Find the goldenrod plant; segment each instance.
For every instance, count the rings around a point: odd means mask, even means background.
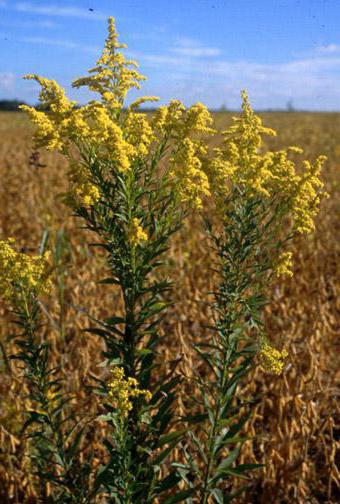
[[[182,471],[191,473],[191,486],[198,486],[198,503],[204,504],[208,502],[225,503],[242,493],[244,486],[233,491],[227,481],[234,476],[247,479],[249,472],[262,466],[255,464],[238,464],[237,459],[243,443],[248,439],[243,428],[250,415],[253,399],[245,396],[242,390],[242,384],[245,376],[253,367],[257,356],[262,365],[270,372],[277,375],[281,375],[288,354],[286,348],[280,351],[272,346],[266,336],[263,314],[268,286],[277,275],[292,275],[292,252],[286,250],[294,236],[299,233],[308,233],[314,229],[314,218],[319,208],[320,198],[324,195],[319,175],[325,158],[321,156],[312,164],[306,161],[302,163],[304,170],[300,174],[293,159],[303,152],[295,147],[277,152],[264,151],[262,135],[276,135],[273,130],[263,127],[261,120],[253,111],[244,91],[242,113],[223,134],[224,139],[222,147],[215,148],[206,166],[212,196],[216,212],[215,225],[205,218],[206,228],[216,255],[217,287],[213,294],[214,299],[211,305],[214,321],[213,334],[196,345],[197,352],[207,365],[210,372],[207,378],[198,380],[201,393],[199,401],[201,417],[206,421],[199,427],[200,435],[191,433],[192,442],[197,447],[197,457],[187,456],[188,464],[181,466]],[[197,464],[197,458],[201,460],[201,464]]]
[[[126,94],[146,79],[137,71],[138,64],[123,55],[124,44],[119,43],[113,18],[109,18],[108,37],[102,54],[88,74],[72,82],[75,88],[86,87],[95,97],[82,107],[67,98],[63,90],[55,81],[34,75],[26,76],[40,83],[41,110],[22,106],[36,126],[35,147],[59,151],[68,161],[68,191],[59,197],[94,236],[93,246],[101,248],[106,256],[108,274],[100,282],[110,289],[119,289],[123,302],[123,311],[118,314],[112,306],[112,314],[103,320],[91,318],[93,325],[87,331],[103,338],[105,345],[101,367],[103,372],[95,387],[102,401],[98,420],[106,423],[107,438],[103,440],[106,456],[98,470],[91,470],[90,458],[82,467],[78,464],[77,451],[83,430],[70,445],[62,425],[66,410],[66,401],[48,365],[48,346],[36,336],[40,329],[38,295],[47,290],[42,259],[33,258],[21,259],[26,266],[20,269],[3,266],[2,293],[14,306],[23,330],[19,357],[26,365],[29,379],[38,389],[34,419],[45,427],[39,434],[46,454],[36,441],[42,499],[47,499],[46,482],[53,482],[49,501],[91,503],[102,495],[106,502],[128,504],[230,502],[242,489],[232,490],[229,481],[232,476],[246,477],[255,465],[238,465],[238,455],[246,435],[242,432],[253,399],[245,397],[242,390],[243,379],[257,360],[270,371],[280,375],[288,353],[273,348],[266,335],[262,314],[268,283],[277,276],[291,274],[292,254],[287,248],[295,233],[312,232],[321,196],[320,170],[324,159],[320,156],[313,165],[304,161],[302,174],[297,171],[293,157],[302,154],[297,148],[276,152],[264,152],[261,135],[274,135],[273,131],[264,127],[251,108],[247,96],[243,94],[243,113],[225,133],[222,147],[211,149],[208,142],[215,134],[212,116],[201,102],[187,108],[178,99],[158,108],[150,115],[140,110],[142,103],[157,101],[155,97],[142,97],[127,105]],[[161,339],[161,324],[171,300],[172,281],[162,274],[171,238],[191,210],[201,212],[216,255],[216,286],[211,305],[213,326],[208,328],[205,339],[196,346],[198,354],[207,364],[208,375],[197,380],[200,393],[187,417],[180,418],[175,409],[181,378],[176,370],[177,360],[168,363],[168,374],[160,374],[159,344]],[[28,308],[11,290],[19,282],[28,285]],[[3,261],[12,254],[9,242],[3,242]],[[181,460],[173,460],[175,446],[181,449]],[[205,215],[215,214],[211,222]]]
[[[89,465],[83,463],[80,469],[77,450],[81,429],[76,434],[77,422],[72,420],[72,425],[64,418],[69,398],[62,392],[62,385],[59,375],[59,368],[51,367],[49,360],[49,342],[42,339],[41,335],[42,329],[40,296],[49,294],[52,286],[50,277],[49,253],[42,250],[40,255],[29,255],[17,249],[14,238],[0,241],[0,265],[1,271],[0,290],[1,296],[11,307],[14,319],[21,332],[14,337],[18,351],[10,357],[22,363],[24,376],[28,390],[26,416],[23,431],[28,433],[30,440],[30,456],[33,474],[38,477],[39,485],[38,494],[42,502],[84,503],[85,480],[89,474]]]
[[[172,405],[175,398],[175,390],[180,380],[171,370],[168,376],[158,377],[156,385],[152,376],[157,373],[156,361],[160,322],[168,303],[163,295],[171,289],[171,282],[155,273],[162,264],[170,236],[178,230],[190,206],[201,207],[201,196],[208,193],[208,178],[201,168],[207,150],[201,138],[214,132],[211,128],[212,119],[206,107],[199,103],[187,109],[178,101],[174,100],[167,106],[159,107],[151,119],[138,109],[141,103],[155,100],[154,96],[136,100],[125,109],[126,94],[132,88],[139,88],[144,77],[137,72],[137,63],[126,59],[121,51],[125,46],[118,42],[114,21],[109,19],[109,35],[102,55],[86,77],[77,79],[72,85],[77,88],[84,86],[96,93],[96,98],[78,109],[67,97],[57,83],[37,76],[27,76],[41,84],[40,100],[46,112],[38,111],[31,107],[23,106],[37,126],[35,137],[37,146],[58,150],[69,159],[69,191],[62,195],[63,200],[98,238],[96,244],[106,252],[110,275],[101,282],[119,288],[124,301],[124,313],[120,317],[115,314],[88,330],[103,337],[106,344],[105,365],[116,373],[121,373],[121,388],[127,395],[125,403],[112,396],[112,385],[102,380],[99,393],[104,394],[107,413],[100,417],[112,426],[112,438],[105,443],[109,453],[109,461],[97,474],[94,487],[99,493],[104,489],[115,502],[153,502],[156,497],[177,482],[177,476],[160,477],[160,465],[181,437],[181,432],[166,434],[173,416]],[[166,155],[170,161],[161,169],[160,164]]]

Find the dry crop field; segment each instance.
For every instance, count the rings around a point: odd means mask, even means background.
[[[284,344],[290,354],[282,376],[268,375],[259,365],[249,378],[249,394],[262,396],[244,430],[255,440],[246,444],[242,452],[242,461],[264,463],[265,468],[252,473],[248,495],[242,497],[240,503],[335,503],[340,501],[340,442],[339,380],[340,284],[340,114],[320,113],[277,112],[260,114],[266,125],[278,130],[278,137],[265,140],[270,148],[292,145],[303,146],[306,159],[313,159],[321,152],[329,158],[322,173],[330,198],[323,201],[315,232],[295,243],[294,277],[276,283],[269,295],[271,302],[266,311],[268,333],[272,341],[280,347]],[[32,128],[23,113],[1,113],[0,118],[0,167],[1,177],[0,210],[1,237],[13,236],[24,250],[37,250],[44,231],[49,230],[54,260],[58,267],[53,281],[56,295],[42,307],[45,314],[43,334],[52,344],[54,362],[61,365],[64,384],[74,397],[73,405],[90,417],[101,409],[100,400],[90,391],[94,376],[100,375],[102,341],[96,336],[81,331],[90,324],[86,313],[98,319],[120,310],[121,300],[114,290],[95,283],[103,276],[105,265],[102,255],[86,244],[91,240],[55,195],[66,189],[66,162],[55,153],[32,154]],[[199,300],[211,289],[211,261],[199,218],[193,215],[172,242],[169,263],[176,284],[174,294],[176,303],[168,311],[162,324],[163,340],[158,362],[180,360],[180,371],[187,379],[182,387],[179,408],[181,412],[185,411],[187,398],[196,393],[189,379],[193,374],[207,372],[191,349],[190,342],[201,338],[209,321],[209,312]],[[28,407],[26,391],[18,377],[18,366],[6,358],[13,349],[8,339],[13,330],[6,305],[2,305],[0,339],[1,351],[0,402],[0,503],[36,503],[27,453],[27,440],[21,431],[23,410]],[[97,422],[90,424],[84,443],[84,450],[94,450],[94,466],[100,458],[98,440],[103,434],[104,425]],[[222,128],[231,122],[230,113],[217,113],[217,125]]]

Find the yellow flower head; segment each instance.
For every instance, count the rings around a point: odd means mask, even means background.
[[[136,100],[129,106],[129,110],[133,110],[138,109],[140,105],[149,102],[156,102],[160,99],[158,97],[154,96],[143,96],[145,97],[141,97]]]
[[[278,262],[275,267],[276,276],[287,276],[292,277],[293,275],[291,268],[293,264],[292,261],[292,256],[293,256],[292,252],[284,252],[280,254]]]
[[[140,219],[136,218],[133,218],[129,226],[128,233],[128,240],[130,244],[134,247],[141,244],[143,241],[147,241],[148,237],[147,233],[143,229],[140,223]]]
[[[299,233],[310,232],[314,227],[314,218],[318,212],[321,196],[325,194],[320,191],[323,185],[319,177],[325,157],[321,155],[314,164],[305,161],[303,165],[303,173],[299,174],[296,164],[290,157],[302,154],[302,150],[296,147],[291,147],[275,152],[263,152],[263,135],[275,136],[276,132],[263,126],[261,118],[256,115],[250,105],[247,94],[243,91],[242,96],[243,101],[241,116],[233,118],[233,123],[223,134],[224,138],[223,147],[214,149],[212,158],[206,163],[205,168],[213,195],[219,207],[234,185],[241,187],[246,195],[252,197],[261,197],[266,200],[275,199],[276,203],[280,202],[286,213],[291,215],[293,223],[293,229]]]
[[[185,136],[188,136],[195,133],[202,134],[211,134],[215,132],[211,127],[213,123],[213,119],[209,111],[206,106],[199,102],[196,103],[196,104],[187,109],[184,118],[182,132]]]
[[[172,134],[173,137],[180,141],[195,135],[211,134],[215,131],[211,127],[213,120],[211,115],[207,108],[199,102],[192,106],[186,109],[180,100],[171,100],[168,106],[161,106],[156,112],[153,117],[152,126],[155,133],[163,133]]]
[[[39,95],[39,99],[42,105],[54,115],[62,115],[62,116],[66,113],[71,111],[77,102],[69,101],[65,95],[65,91],[59,85],[55,80],[51,80],[34,74],[29,74],[24,77],[25,79],[30,80],[34,80],[40,84],[41,90]]]
[[[44,112],[38,111],[33,107],[23,105],[19,107],[24,111],[27,112],[32,122],[36,126],[36,130],[34,136],[35,144],[38,149],[44,147],[48,150],[57,150],[62,151],[64,148],[64,142],[61,137],[60,133],[58,129],[50,117]]]
[[[121,416],[126,417],[133,408],[133,404],[132,399],[143,396],[147,402],[153,397],[150,391],[138,388],[138,384],[137,380],[131,377],[125,378],[124,368],[116,366],[111,370],[112,376],[111,382],[108,384],[109,390],[109,394],[112,398]]]
[[[101,103],[95,102],[91,102],[84,111],[86,117],[90,126],[90,137],[88,141],[103,157],[111,161],[117,170],[123,172],[127,171],[130,167],[130,161],[135,154],[135,149],[129,142],[124,139],[124,132],[120,125],[114,121],[110,114],[108,109],[104,107]]]
[[[288,352],[285,350],[280,351],[271,346],[267,341],[263,341],[261,345],[260,354],[261,363],[265,369],[271,373],[279,375],[282,373],[284,366],[285,360],[288,356]]]
[[[146,114],[132,112],[130,111],[127,116],[125,123],[125,132],[127,141],[135,148],[135,155],[142,158],[147,156],[149,152],[149,148],[154,139],[153,132],[148,120]]]
[[[154,132],[154,134],[164,134],[165,130],[166,122],[168,114],[168,107],[166,106],[160,106],[155,112],[153,115],[151,123],[152,128]]]
[[[32,121],[37,127],[35,134],[35,140],[37,147],[45,147],[50,150],[57,150],[66,153],[68,145],[67,135],[66,133],[69,125],[68,120],[74,109],[76,103],[68,100],[63,89],[55,81],[34,75],[26,75],[25,79],[34,80],[40,84],[41,88],[39,98],[42,105],[46,112],[39,111],[34,108],[23,104],[20,108],[28,113]]]
[[[327,158],[324,156],[319,156],[313,164],[307,161],[304,161],[304,166],[305,170],[303,174],[295,178],[292,189],[291,205],[294,222],[294,229],[299,233],[310,233],[315,229],[314,218],[318,214],[320,202],[322,197],[328,197],[327,193],[321,190],[324,185],[320,178],[320,175],[323,165]]]
[[[210,195],[210,188],[208,178],[202,167],[203,163],[202,158],[204,158],[206,151],[202,145],[196,143],[188,138],[185,138],[177,152],[173,156],[171,160],[172,169],[169,175],[174,179],[178,194],[181,200],[198,209],[202,208],[202,197]]]
[[[100,95],[100,100],[91,100],[87,105],[77,108],[75,102],[67,100],[64,90],[54,81],[33,74],[26,77],[35,80],[41,85],[40,99],[45,111],[37,110],[32,107],[22,106],[36,126],[35,137],[37,146],[49,149],[57,149],[70,160],[70,169],[68,173],[69,189],[62,200],[72,207],[91,206],[99,200],[99,191],[91,179],[91,163],[94,158],[100,162],[101,174],[109,179],[115,171],[123,174],[149,159],[154,162],[169,152],[172,166],[171,178],[176,186],[177,192],[183,202],[198,208],[202,206],[202,196],[210,194],[208,176],[203,167],[208,154],[199,136],[212,133],[212,118],[207,108],[199,102],[187,109],[179,100],[172,100],[169,105],[160,107],[149,122],[146,114],[138,112],[138,108],[142,103],[158,100],[152,96],[139,98],[128,107],[126,114],[121,114],[126,94],[129,89],[134,87],[139,88],[143,77],[136,70],[137,64],[125,58],[122,51],[126,46],[118,42],[114,19],[109,18],[109,33],[101,56],[86,77],[78,79],[73,83],[74,87],[86,86]],[[128,232],[130,241],[134,246],[146,240],[147,235],[138,222],[133,221]],[[83,161],[87,168],[79,163],[79,157]]]
[[[50,292],[51,284],[48,275],[48,252],[43,256],[30,256],[22,252],[18,252],[13,248],[14,240],[9,239],[5,241],[0,241],[0,295],[7,301],[16,306],[32,294],[35,297],[42,294]]]
[[[83,207],[88,207],[95,204],[100,198],[100,190],[91,182],[89,170],[84,164],[74,161],[70,163],[70,167],[67,173],[69,182],[70,190],[66,193],[61,195],[64,203],[72,208]]]
[[[131,60],[126,59],[120,50],[126,48],[127,46],[118,42],[118,35],[116,30],[114,18],[110,16],[109,21],[109,34],[107,39],[101,56],[97,61],[95,67],[89,70],[89,76],[80,78],[73,82],[73,86],[78,88],[82,86],[86,86],[92,91],[98,92],[101,95],[104,102],[109,102],[115,108],[121,109],[128,91],[132,88],[140,89],[140,81],[146,80],[144,76],[140,75],[136,69],[138,66],[136,62]]]

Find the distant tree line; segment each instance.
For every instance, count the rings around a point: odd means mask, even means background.
[[[0,111],[19,111],[19,106],[26,103],[20,100],[12,100],[0,99]],[[263,112],[268,111],[266,112],[275,111],[287,111],[291,112],[296,111],[292,100],[289,100],[286,105],[286,109],[272,109],[260,110]],[[225,112],[230,111],[237,112],[237,110],[228,109],[225,103],[219,108],[215,109],[211,109],[211,111],[220,112]],[[148,113],[153,112],[155,109],[151,107],[143,107],[142,110],[143,112]],[[36,107],[39,111],[40,110],[48,111],[48,107],[44,107],[43,108],[41,104],[37,104]],[[80,107],[80,105],[77,106]]]
[[[18,111],[20,105],[25,104],[25,102],[17,100],[0,100],[0,111]]]

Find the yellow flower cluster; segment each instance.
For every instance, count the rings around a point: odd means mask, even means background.
[[[152,124],[155,133],[166,133],[167,135],[171,135],[178,140],[182,140],[196,134],[211,134],[215,132],[211,127],[213,120],[211,115],[206,107],[199,102],[187,109],[180,100],[171,100],[168,106],[162,106],[158,108],[153,117]]]
[[[120,110],[122,106],[127,93],[132,88],[140,89],[140,82],[147,79],[137,72],[138,65],[135,61],[126,59],[120,50],[126,48],[127,46],[118,42],[118,35],[116,30],[114,17],[109,17],[109,34],[103,51],[101,56],[97,61],[95,67],[89,70],[90,76],[77,79],[73,82],[73,86],[78,88],[82,86],[86,86],[91,90],[100,94],[104,102],[112,108]]]
[[[203,195],[210,196],[210,191],[208,178],[202,167],[203,162],[202,159],[206,153],[206,149],[201,145],[194,142],[188,138],[184,139],[180,147],[171,159],[171,163],[172,169],[169,175],[175,180],[178,194],[181,200],[198,209],[202,208],[202,199]]]
[[[87,207],[95,204],[100,199],[100,191],[94,184],[90,182],[90,176],[88,168],[83,164],[75,162],[71,162],[68,172],[68,176],[70,183],[70,189],[67,193],[62,195],[64,203],[74,208],[81,206]]]
[[[47,79],[33,74],[25,75],[25,79],[37,81],[41,87],[39,98],[42,105],[49,113],[38,111],[33,107],[22,105],[20,108],[28,113],[32,121],[37,127],[35,135],[35,139],[37,147],[45,147],[50,150],[55,149],[64,152],[67,145],[65,141],[66,135],[69,125],[69,117],[75,106],[75,102],[69,101],[65,94],[64,90],[58,85],[56,81]]]
[[[100,100],[92,100],[86,105],[79,108],[76,103],[67,99],[63,89],[54,81],[30,74],[26,78],[36,80],[41,86],[40,98],[44,111],[39,111],[32,107],[22,106],[36,126],[35,139],[37,146],[58,150],[69,158],[72,166],[68,173],[70,186],[70,191],[64,200],[67,204],[90,206],[100,199],[98,189],[91,184],[88,170],[74,166],[85,153],[90,152],[103,162],[108,172],[113,169],[123,173],[131,169],[136,161],[146,162],[148,158],[152,160],[155,153],[161,152],[166,143],[171,149],[172,165],[171,175],[182,201],[200,208],[202,196],[209,194],[209,180],[202,167],[206,156],[206,151],[200,140],[200,136],[213,133],[212,125],[213,121],[208,110],[201,102],[187,108],[178,100],[172,100],[169,105],[160,107],[150,122],[146,114],[138,113],[137,108],[144,102],[158,100],[153,96],[139,98],[128,107],[126,114],[121,114],[127,92],[134,87],[138,89],[143,78],[137,71],[135,62],[126,59],[120,50],[127,46],[119,43],[113,18],[109,18],[109,34],[103,51],[95,67],[89,70],[89,76],[78,79],[73,83],[74,87],[86,86],[100,95]]]
[[[0,295],[7,301],[16,306],[31,295],[36,296],[50,291],[51,285],[48,275],[48,254],[41,256],[30,256],[22,252],[18,252],[13,248],[14,240],[10,239],[0,241]]]
[[[303,175],[296,177],[295,185],[292,200],[292,210],[294,221],[294,226],[297,232],[302,233],[309,233],[315,229],[314,219],[318,212],[320,203],[321,197],[328,197],[328,194],[324,191],[320,190],[324,185],[320,178],[320,173],[327,156],[319,156],[313,165],[309,161],[304,161],[304,165],[305,171]]]
[[[64,142],[62,139],[58,128],[56,128],[54,122],[47,116],[45,112],[38,111],[32,107],[24,105],[20,106],[22,110],[27,112],[32,122],[36,127],[34,138],[36,147],[39,148],[44,147],[48,150],[57,150],[62,152],[64,149]]]
[[[65,91],[60,87],[56,81],[41,77],[34,74],[29,74],[24,77],[29,80],[34,80],[38,82],[41,86],[41,90],[39,95],[39,99],[52,114],[64,116],[64,114],[72,110],[76,103],[69,101],[65,95]]]
[[[146,115],[141,113],[136,113],[129,111],[125,122],[124,129],[127,141],[134,147],[134,152],[131,157],[145,158],[149,153],[150,145],[155,139],[151,125],[150,125]]]
[[[263,145],[262,135],[276,135],[275,131],[263,126],[261,120],[254,112],[249,103],[247,95],[244,91],[242,95],[243,100],[241,116],[233,118],[233,124],[229,129],[223,132],[224,139],[222,148],[214,148],[214,154],[206,166],[207,173],[212,192],[218,204],[222,202],[233,185],[240,185],[249,196],[260,195],[265,198],[280,199],[287,211],[291,213],[294,223],[294,229],[299,232],[309,232],[314,228],[313,219],[317,213],[321,195],[320,189],[323,185],[319,177],[325,157],[321,156],[312,164],[306,161],[303,164],[304,170],[301,176],[297,171],[295,163],[290,159],[288,155],[301,154],[303,150],[293,147],[276,152],[261,152]]]
[[[234,117],[232,126],[227,130],[222,133],[224,137],[223,147],[214,149],[215,154],[209,167],[209,173],[212,184],[215,190],[222,191],[222,195],[226,194],[229,190],[232,183],[241,184],[251,193],[258,192],[268,195],[268,191],[266,187],[266,182],[270,177],[270,173],[267,156],[261,156],[258,151],[262,145],[262,135],[275,135],[274,131],[268,128],[263,127],[261,119],[255,115],[249,103],[247,95],[244,91],[243,94],[242,113],[240,117]]]
[[[130,223],[127,234],[129,243],[134,247],[141,244],[143,241],[147,241],[148,237],[147,233],[143,229],[140,223],[140,219],[136,218],[133,218]]]
[[[120,125],[112,119],[108,110],[101,104],[97,102],[93,102],[82,109],[83,113],[83,117],[87,120],[90,126],[90,135],[87,139],[79,135],[75,140],[79,142],[84,141],[89,144],[98,151],[103,158],[107,158],[114,166],[119,171],[124,172],[130,168],[130,162],[135,153],[135,148],[124,139],[124,133]]]
[[[117,366],[111,370],[112,374],[112,381],[108,384],[109,390],[109,394],[113,399],[122,417],[126,417],[133,406],[132,399],[143,396],[147,402],[153,397],[150,391],[138,388],[138,381],[132,377],[125,378],[124,368]]]
[[[291,269],[293,264],[292,261],[292,256],[293,256],[292,252],[284,252],[280,254],[278,262],[276,265],[275,270],[277,276],[287,276],[292,277],[293,273]]]
[[[185,113],[183,119],[183,123],[180,128],[179,132],[183,138],[194,134],[212,134],[216,131],[211,127],[213,123],[213,119],[209,111],[206,106],[199,102],[196,103],[196,104],[188,108]]]
[[[207,108],[200,103],[198,103],[186,109],[180,101],[176,100],[172,100],[168,107],[160,107],[153,118],[153,125],[154,129],[166,135],[172,135],[177,140],[178,145],[170,159],[170,165],[171,167],[170,176],[174,181],[180,200],[198,209],[202,209],[202,197],[210,195],[210,187],[208,177],[204,168],[207,158],[207,149],[203,142],[199,140],[200,135],[212,134],[214,131],[211,127],[213,120]]]
[[[285,350],[280,351],[274,348],[265,341],[261,344],[260,356],[261,362],[264,368],[271,373],[278,375],[282,373],[284,366],[284,361],[288,356],[288,352]]]

